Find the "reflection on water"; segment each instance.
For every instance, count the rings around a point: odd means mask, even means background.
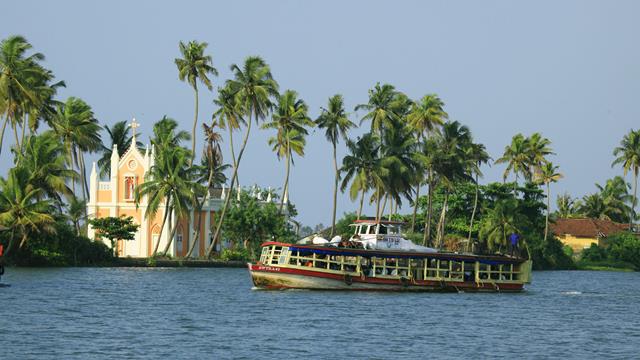
[[[65,269],[8,269],[2,281],[13,286],[0,288],[0,352],[5,359],[174,358],[302,358],[306,359],[379,358],[541,357],[589,358],[600,357],[633,358],[640,352],[640,273],[588,272],[537,272],[527,292],[520,294],[421,294],[295,291],[253,291],[247,271],[242,269],[211,269],[69,268]]]

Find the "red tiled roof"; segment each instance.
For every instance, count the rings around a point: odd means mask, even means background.
[[[580,237],[588,237],[590,238],[605,237],[624,230],[628,228],[628,225],[622,224],[607,220],[585,218],[581,219],[558,219],[553,223],[550,224],[551,231],[557,236],[567,234]]]

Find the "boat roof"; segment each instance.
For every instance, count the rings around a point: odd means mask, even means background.
[[[370,219],[363,219],[359,220],[355,220],[353,224],[350,225],[352,226],[362,224],[373,224],[392,225],[400,225],[404,224],[404,222],[398,221],[390,221]]]
[[[351,248],[344,248],[322,245],[304,245],[292,244],[270,241],[262,244],[261,247],[273,245],[289,247],[290,250],[302,250],[325,255],[359,256],[370,257],[403,258],[414,258],[418,259],[429,258],[435,258],[443,260],[462,261],[478,261],[481,263],[492,265],[521,263],[527,260],[520,258],[510,257],[502,255],[489,255],[461,254],[446,252],[424,252],[400,250],[378,250]]]

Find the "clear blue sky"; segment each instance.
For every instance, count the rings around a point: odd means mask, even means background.
[[[178,40],[204,40],[221,75],[213,80],[217,86],[229,77],[229,64],[242,62],[247,55],[261,55],[269,64],[282,89],[295,89],[308,104],[314,118],[331,94],[343,93],[349,109],[367,100],[367,90],[377,82],[389,82],[414,99],[432,91],[440,95],[451,118],[470,126],[476,140],[485,144],[493,157],[497,159],[514,134],[540,132],[551,141],[557,155],[552,158],[566,178],[552,187],[553,195],[566,191],[577,197],[596,190],[594,185],[622,172],[611,168],[612,150],[630,128],[640,125],[640,49],[638,45],[640,2],[634,1],[231,1],[222,2],[200,1],[161,2],[151,1],[20,1],[3,3],[0,39],[16,33],[24,36],[47,57],[46,66],[67,83],[60,97],[79,96],[91,104],[100,122],[109,124],[135,116],[141,123],[146,143],[153,123],[166,114],[179,120],[184,129],[190,131],[193,117],[193,94],[189,86],[179,81],[173,59],[179,55]],[[291,177],[291,198],[297,205],[303,224],[330,223],[332,184],[331,150],[322,133],[316,131],[309,137],[306,158],[296,161]],[[239,173],[242,185],[283,186],[284,166],[267,147],[268,130],[254,131]],[[211,119],[213,93],[201,92],[200,120]],[[485,182],[501,180],[502,166],[485,167]],[[338,214],[358,208],[346,195],[340,195]],[[3,151],[0,166],[6,169],[12,164],[9,152]],[[351,135],[360,135],[370,124],[366,124]],[[363,115],[352,113],[353,121]]]

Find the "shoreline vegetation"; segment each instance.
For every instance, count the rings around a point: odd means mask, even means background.
[[[628,223],[631,232],[636,227],[637,181],[640,165],[640,130],[630,130],[613,151],[612,166],[621,166],[624,174],[597,185],[597,191],[578,200],[565,193],[556,197],[556,212],[551,212],[551,185],[564,177],[550,159],[554,154],[551,142],[540,133],[515,135],[499,157],[493,158],[483,144],[475,142],[470,128],[449,118],[443,99],[432,92],[413,100],[392,85],[376,83],[368,93],[368,99],[349,112],[340,93],[329,97],[317,118],[311,118],[308,104],[292,89],[281,90],[266,61],[258,56],[248,56],[243,62],[229,66],[233,76],[223,82],[213,81],[219,75],[205,42],[179,42],[179,57],[174,59],[178,80],[185,82],[194,93],[194,117],[191,132],[180,129],[179,122],[165,115],[153,125],[150,141],[157,160],[142,183],[134,189],[136,206],[145,195],[151,200],[145,216],[154,216],[163,204],[179,217],[202,207],[206,197],[222,187],[231,189],[211,226],[213,238],[205,259],[169,259],[170,241],[163,250],[156,241],[152,257],[144,259],[119,259],[114,244],[132,239],[138,227],[131,218],[95,218],[87,212],[88,191],[86,156],[97,155],[100,176],[109,176],[112,150],[122,155],[131,146],[143,147],[124,120],[109,126],[98,121],[89,104],[75,96],[62,101],[56,97],[59,88],[68,85],[43,65],[45,59],[21,36],[10,36],[0,42],[0,154],[13,157],[13,166],[0,181],[0,242],[5,248],[0,263],[22,266],[102,266],[106,264],[132,264],[136,266],[215,264],[237,265],[254,258],[261,243],[273,239],[286,243],[316,232],[328,237],[350,235],[349,223],[361,218],[398,220],[408,224],[407,237],[416,243],[449,251],[485,253],[507,253],[511,233],[521,236],[520,252],[533,259],[534,269],[640,269],[640,239],[632,232],[614,234],[604,247],[594,246],[575,255],[554,236],[549,227],[556,219],[586,217]],[[315,126],[323,131],[332,154],[326,165],[333,175],[330,226],[294,227],[291,220],[298,214],[294,204],[288,201],[290,180],[296,161],[303,161],[307,137]],[[252,129],[272,132],[266,144],[283,164],[283,187],[270,192],[259,188],[240,189],[240,167]],[[504,166],[503,181],[482,184],[482,167],[494,164]],[[337,192],[347,193],[358,209],[337,219]],[[199,128],[198,107],[201,95],[216,105],[216,111]],[[86,237],[89,223],[110,246]],[[228,142],[231,159],[225,162],[222,153],[222,141]],[[354,138],[349,132],[367,125],[369,132]],[[274,201],[259,203],[254,195],[258,192]],[[337,155],[338,146],[346,146],[347,155],[340,160]],[[365,201],[374,207],[373,215],[363,213]],[[204,152],[196,155],[197,140],[204,141]],[[174,238],[176,229],[169,220],[169,240]],[[4,136],[13,136],[15,142],[9,150]],[[218,252],[218,246],[224,242],[231,246]],[[624,179],[630,173],[634,176],[631,184]],[[165,230],[166,214],[159,229]]]

